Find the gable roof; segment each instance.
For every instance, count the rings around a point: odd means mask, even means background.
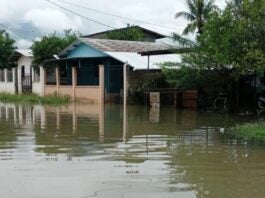
[[[160,50],[164,50],[169,49],[169,45],[167,45],[159,43],[143,42],[133,41],[115,40],[101,39],[97,39],[81,38],[80,40],[85,43],[93,47],[102,51],[121,52],[133,52],[137,53],[143,51]]]
[[[117,29],[104,31],[91,34],[84,36],[82,37],[87,38],[91,38],[102,35],[110,33],[110,32],[120,30],[118,31],[126,30],[132,28],[138,28],[142,30],[142,31],[153,35],[156,39],[165,38],[166,36],[157,32],[153,31],[149,29],[144,28],[140,26],[134,25],[136,26],[131,26]]]
[[[17,60],[23,56],[28,57],[33,57],[33,54],[31,50],[29,49],[15,49],[13,53],[9,58],[10,62],[14,62],[19,61]]]

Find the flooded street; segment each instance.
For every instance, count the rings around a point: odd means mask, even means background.
[[[248,117],[239,117],[210,113],[200,113],[192,111],[177,111],[172,108],[164,108],[160,110],[129,106],[126,110],[121,106],[110,105],[105,106],[73,104],[66,107],[50,107],[19,105],[0,105],[0,198],[87,198],[91,197],[108,198],[144,198],[206,197],[225,198],[242,197],[265,197],[265,147],[225,138],[222,134],[224,128],[247,121]]]

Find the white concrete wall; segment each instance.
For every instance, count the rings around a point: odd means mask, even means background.
[[[13,80],[12,82],[8,82],[7,79],[7,69],[4,69],[5,77],[5,81],[3,82],[0,81],[0,92],[4,92],[14,94],[16,93],[16,89],[15,80],[16,82],[15,77],[16,79],[15,72],[15,68],[13,68],[12,71],[13,76]]]
[[[43,93],[42,88],[43,90],[43,85],[42,87],[41,82],[33,82],[32,85],[32,93],[34,93],[40,96],[44,95],[41,93]]]

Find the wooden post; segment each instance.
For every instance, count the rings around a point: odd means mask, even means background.
[[[76,67],[72,67],[72,99],[75,100],[76,98],[76,93],[77,79],[77,72]]]
[[[56,75],[56,86],[57,96],[59,96],[59,92],[60,80],[60,68],[57,66],[55,71]]]
[[[104,65],[99,65],[99,79],[100,95],[100,103],[103,104],[105,103],[105,76],[104,69]]]
[[[125,63],[123,70],[123,93],[124,91],[123,96],[123,103],[126,107],[127,103],[127,69],[128,65],[126,64]]]
[[[128,65],[126,64],[125,63],[123,70],[123,76],[124,80],[123,85],[123,92],[124,90],[123,97],[123,141],[126,142],[127,136],[127,69]]]

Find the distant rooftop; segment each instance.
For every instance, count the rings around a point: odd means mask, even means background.
[[[146,41],[153,42],[157,39],[163,38],[167,37],[165,35],[149,29],[144,28],[140,26],[128,26],[130,27],[126,27],[117,29],[109,30],[101,32],[94,33],[89,35],[83,36],[85,38],[105,39],[108,39],[108,34],[115,31],[125,31],[132,28],[138,28],[143,32],[145,37],[144,40]]]
[[[113,40],[103,39],[95,39],[85,38],[81,38],[80,40],[85,43],[93,47],[102,51],[117,52],[134,52],[136,53],[144,51],[161,50],[165,50],[169,49],[170,46],[165,44],[159,43],[144,42],[134,41]]]

